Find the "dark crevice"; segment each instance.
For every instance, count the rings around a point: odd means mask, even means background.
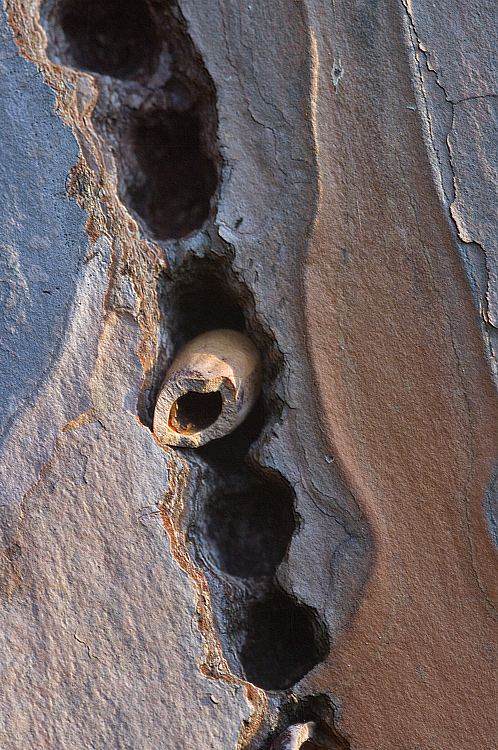
[[[118,78],[127,78],[141,71],[151,71],[157,61],[160,48],[160,43],[151,14],[145,0],[71,0],[61,4],[59,19],[61,28],[67,40],[65,59],[66,64],[84,70]]]
[[[311,609],[301,604],[282,591],[277,589],[263,599],[252,604],[247,613],[247,636],[240,655],[241,662],[248,680],[257,686],[270,691],[287,690],[327,656],[328,647],[324,632],[319,629],[319,621]]]
[[[233,576],[244,578],[272,576],[285,555],[287,548],[296,526],[294,512],[294,495],[290,487],[279,477],[258,480],[250,476],[244,482],[244,488],[240,491],[214,493],[209,499],[205,507],[207,540],[219,569]]]
[[[95,74],[99,87],[99,97],[92,116],[93,124],[112,154],[117,167],[119,195],[146,233],[155,240],[167,241],[180,239],[202,228],[213,216],[221,168],[217,137],[216,91],[212,81],[188,34],[186,24],[176,3],[147,0],[91,0],[87,2],[46,0],[42,7],[41,19],[47,31],[49,57],[59,63]]]

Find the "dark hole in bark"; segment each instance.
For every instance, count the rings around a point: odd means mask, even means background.
[[[117,78],[127,78],[132,76],[139,70],[150,71],[159,52],[159,43],[154,24],[145,0],[69,0],[60,12],[60,25],[70,45],[68,55],[72,64],[82,69]]]
[[[196,116],[188,113],[178,113],[166,111],[156,111],[136,116],[132,131],[132,146],[142,173],[138,184],[127,185],[130,206],[145,222],[156,238],[164,240],[181,238],[202,227],[210,213],[211,199],[217,187],[217,171],[213,162],[204,152],[201,139],[200,124]]]
[[[167,370],[177,352],[187,343],[199,335],[208,331],[225,328],[244,332],[246,328],[243,307],[243,297],[227,280],[227,264],[225,260],[215,259],[189,258],[174,275],[164,274],[159,278],[157,294],[161,319],[161,341],[168,341],[168,348],[162,346],[154,368],[149,391],[144,390],[143,405],[139,403],[142,421],[150,427],[152,423],[153,412],[158,392]],[[231,454],[233,437],[233,446],[243,445],[242,452],[245,453],[251,442],[257,438],[264,422],[264,416],[255,423],[251,414],[228,438],[228,443],[225,438],[208,443],[206,447],[221,443],[220,450],[228,460]],[[249,441],[245,438],[247,425],[251,433]],[[262,400],[259,401],[259,412],[262,408]],[[240,451],[237,458],[242,458]]]
[[[171,427],[176,431],[182,433],[194,433],[205,429],[213,424],[218,418],[222,410],[223,402],[222,397],[219,391],[208,393],[195,392],[191,391],[180,397],[175,403],[171,411],[170,420]]]
[[[249,608],[247,618],[247,635],[240,654],[240,659],[247,679],[258,687],[271,691],[286,690],[300,680],[315,666],[325,658],[327,651],[326,641],[317,617],[309,607],[298,603],[284,592],[276,590],[265,598],[255,603]]]
[[[269,576],[273,574],[283,558],[295,529],[295,521],[293,509],[293,493],[290,487],[282,481],[268,478],[266,482],[257,483],[249,479],[246,491],[213,495],[206,508],[207,522],[207,535],[212,545],[218,567],[231,575],[243,578]]]
[[[167,283],[164,290],[164,311],[170,322],[170,328],[175,347],[177,348],[206,331],[223,328],[241,331],[245,331],[245,320],[241,297],[235,293],[224,278],[223,269],[208,261],[198,260],[197,264],[186,264],[185,270],[175,284]]]

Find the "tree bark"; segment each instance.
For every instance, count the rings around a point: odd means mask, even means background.
[[[438,3],[391,0],[260,2],[129,0],[7,0],[1,26],[2,223],[1,284],[0,528],[4,539],[0,570],[1,748],[110,748],[332,748],[404,750],[459,747],[478,750],[497,746],[498,401],[496,391],[497,272],[496,12],[490,0]],[[262,389],[249,416],[233,431],[220,419],[215,439],[169,444],[154,434],[154,408],[166,375],[181,349],[200,334],[220,329],[239,331],[252,341],[262,358],[257,377],[233,397],[234,409],[245,409],[244,396]],[[221,400],[184,424],[186,432],[211,428],[227,403]],[[208,376],[183,357],[178,383]],[[207,391],[225,394],[214,375]],[[172,412],[160,418],[171,429]]]

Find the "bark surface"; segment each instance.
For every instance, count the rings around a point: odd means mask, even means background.
[[[223,0],[136,1],[7,0],[1,23],[0,171],[2,184],[0,476],[0,656],[0,746],[5,750],[168,747],[263,750],[299,740],[301,727],[313,727],[309,750],[424,750],[454,747],[479,750],[497,746],[498,581],[498,402],[495,382],[498,256],[496,242],[496,14],[491,0],[439,3],[380,0],[234,3]],[[166,373],[184,344],[215,328],[241,331],[255,344],[262,358],[262,391],[253,410],[236,430],[197,449],[161,446],[153,432],[154,407]]]

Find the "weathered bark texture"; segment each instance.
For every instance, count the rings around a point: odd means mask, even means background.
[[[389,0],[280,0],[234,3],[227,0],[8,0],[1,21],[0,167],[2,180],[0,477],[0,748],[50,750],[196,748],[266,750],[272,746],[366,750],[492,749],[498,745],[498,402],[495,382],[498,315],[496,10],[492,0],[445,2]],[[166,373],[184,344],[215,328],[241,331],[254,342],[262,358],[262,391],[253,410],[236,430],[197,449],[162,446],[153,433],[155,403]]]

